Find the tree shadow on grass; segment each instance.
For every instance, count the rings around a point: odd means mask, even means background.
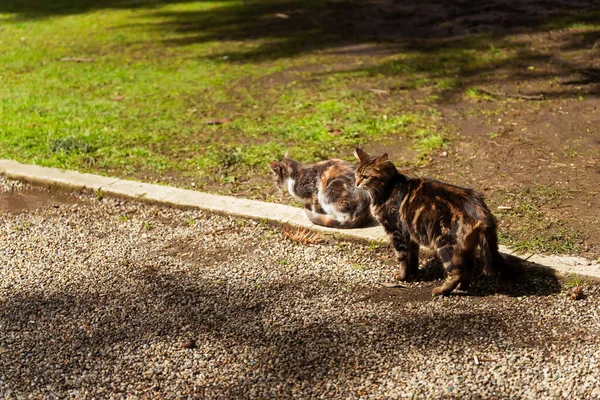
[[[384,1],[332,0],[255,0],[251,1],[133,0],[5,0],[0,5],[0,12],[13,13],[23,19],[76,14],[107,9],[159,8],[166,5],[186,4],[192,2],[205,4],[183,10],[157,10],[155,15],[162,20],[153,27],[161,30],[185,33],[185,37],[168,41],[172,44],[183,45],[219,40],[248,41],[265,40],[249,50],[238,54],[239,59],[248,61],[289,56],[305,51],[330,48],[370,41],[396,43],[403,41],[435,39],[459,39],[483,34],[498,37],[513,33],[528,33],[588,24],[598,25],[599,2],[595,0],[580,0],[545,2],[533,0],[495,0],[488,2],[448,0],[418,3],[388,0]],[[597,35],[587,32],[584,37],[565,45],[578,47],[579,42],[596,42]],[[435,47],[426,45],[425,52],[430,51]],[[421,47],[420,43],[414,43],[415,47]],[[231,55],[236,60],[236,52]]]
[[[3,0],[0,4],[0,13],[5,13],[16,14],[17,20],[30,20],[41,19],[56,16],[76,15],[94,11],[116,9],[149,9],[158,7],[169,4],[181,3],[185,3],[198,0]]]
[[[542,91],[545,98],[579,96],[583,91],[593,95],[600,93],[600,72],[594,62],[594,55],[600,47],[600,14],[597,1],[581,1],[542,3],[535,1],[460,2],[451,0],[417,4],[395,1],[373,2],[349,1],[283,1],[233,2],[205,10],[163,11],[157,13],[164,22],[154,25],[155,29],[182,35],[164,40],[167,45],[180,46],[219,41],[244,42],[244,46],[226,46],[207,57],[232,63],[262,62],[308,54],[323,54],[353,56],[370,62],[363,63],[343,62],[344,66],[323,74],[367,75],[376,79],[386,77],[402,79],[403,88],[414,88],[427,81],[437,90],[438,97],[443,101],[471,86],[512,84],[516,91]],[[539,33],[550,34],[553,38],[541,44],[526,35]],[[540,87],[540,83],[554,82],[558,79],[568,81],[559,87]],[[574,31],[564,31],[564,27],[579,27]],[[582,89],[568,86],[589,85]],[[521,38],[508,37],[519,33]]]
[[[483,4],[477,1],[465,2],[451,0],[418,4],[396,1],[312,1],[286,0],[274,1],[258,0],[240,3],[234,2],[203,10],[162,11],[157,15],[167,20],[155,27],[161,29],[186,33],[185,37],[168,42],[177,45],[184,45],[216,40],[265,40],[247,51],[238,53],[231,53],[232,60],[251,61],[289,56],[305,51],[311,51],[373,41],[395,44],[401,41],[423,49],[425,53],[435,50],[435,45],[410,41],[460,39],[482,35],[501,37],[513,33],[527,33],[557,29],[576,24],[598,24],[598,2],[594,0],[545,3],[534,1],[494,1]]]
[[[159,9],[162,5],[187,3],[187,0],[62,0],[57,3],[43,0],[11,0],[0,3],[0,12],[16,13],[20,19],[72,14],[105,9],[159,8],[150,14],[156,21],[143,23],[148,27],[166,34],[160,45],[177,46],[223,42],[223,46],[206,57],[230,63],[257,63],[315,53],[352,56],[373,60],[360,66],[342,59],[344,67],[328,74],[361,74],[402,79],[402,85],[391,90],[416,87],[429,80],[440,101],[446,101],[467,88],[481,85],[504,86],[508,83],[524,93],[543,91],[545,98],[579,96],[583,91],[596,96],[600,91],[600,71],[593,61],[600,45],[600,3],[596,0],[578,0],[549,2],[510,0],[485,2],[452,0],[417,3],[398,1],[318,0],[269,0],[209,2],[180,9]],[[541,45],[524,36],[543,32],[553,37],[547,41],[556,46]],[[557,79],[564,80],[562,87],[540,87],[539,82],[551,82]],[[514,34],[524,34],[522,39],[506,38]],[[575,31],[563,32],[568,27],[577,27]],[[132,26],[142,26],[133,20]],[[569,59],[562,56],[567,50]]]

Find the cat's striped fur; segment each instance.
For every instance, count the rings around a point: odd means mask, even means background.
[[[430,179],[412,179],[400,173],[385,154],[379,157],[372,157],[360,149],[356,149],[355,156],[360,162],[355,172],[356,186],[368,192],[371,200],[371,213],[383,226],[390,239],[399,259],[400,267],[397,276],[404,281],[418,269],[419,244],[433,249],[447,271],[447,277],[444,283],[433,290],[433,295],[446,295],[456,288],[467,289],[471,281],[478,247],[482,250],[485,273],[499,277],[508,273],[508,265],[498,250],[496,220],[484,202],[482,196],[473,190],[456,186]]]
[[[310,221],[318,225],[340,228],[355,228],[361,226],[370,221],[369,198],[365,192],[356,188],[354,184],[354,166],[342,160],[334,159],[306,165],[292,159],[287,154],[280,162],[271,162],[270,167],[273,173],[276,184],[290,193],[295,200],[305,204],[305,212]]]

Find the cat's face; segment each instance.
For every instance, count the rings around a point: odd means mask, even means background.
[[[355,182],[356,186],[367,190],[375,188],[379,185],[378,184],[387,180],[392,176],[395,171],[395,167],[391,161],[389,161],[387,153],[380,156],[371,156],[361,149],[357,148],[354,154],[359,163],[355,171]]]
[[[269,163],[271,170],[273,174],[273,179],[277,186],[282,187],[286,184],[286,180],[293,177],[296,170],[299,164],[297,161],[290,159],[287,151],[284,157],[280,162],[273,161]]]

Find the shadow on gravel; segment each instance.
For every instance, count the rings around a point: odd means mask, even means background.
[[[469,291],[453,291],[451,297],[481,298],[481,302],[490,301],[495,301],[493,296],[497,294],[511,297],[534,296],[547,296],[561,292],[562,287],[560,281],[554,272],[543,266],[533,263],[526,263],[526,268],[522,274],[512,281],[497,284],[494,280],[481,274],[476,276]],[[444,276],[443,267],[434,259],[421,268],[420,273],[413,281],[426,282],[420,286],[396,287],[381,287],[365,289],[361,301],[380,302],[392,303],[397,306],[402,306],[409,302],[423,302],[432,301],[431,292],[433,288],[441,284]]]
[[[482,266],[479,262],[472,285],[468,292],[453,292],[452,295],[467,296],[490,296],[498,293],[514,297],[523,296],[547,296],[561,291],[561,284],[554,271],[542,265],[524,260],[514,256],[505,254],[515,265],[515,275],[503,282],[498,282],[482,273]],[[439,260],[430,254],[426,255],[422,253],[420,257],[424,261],[420,267],[418,273],[410,282],[429,282],[425,285],[431,289],[441,283],[445,276],[445,271]],[[382,288],[381,293],[396,293],[406,301],[413,295],[406,296],[399,294],[407,289],[390,288]],[[395,262],[391,261],[390,266],[394,269]]]
[[[0,302],[0,348],[8,366],[27,365],[27,377],[37,377],[36,387],[52,384],[63,384],[68,377],[89,373],[90,365],[111,364],[109,376],[133,368],[122,359],[123,348],[142,359],[149,343],[164,342],[168,351],[197,351],[180,347],[189,337],[214,348],[202,350],[205,357],[219,357],[223,348],[252,347],[256,357],[256,375],[287,388],[294,382],[316,383],[354,368],[377,368],[380,357],[399,357],[407,347],[416,347],[425,352],[439,351],[440,343],[456,343],[468,346],[480,342],[483,336],[508,348],[531,346],[544,348],[557,327],[537,326],[522,307],[502,308],[503,297],[475,298],[453,306],[454,312],[426,305],[420,311],[408,307],[408,301],[397,302],[393,310],[373,304],[355,316],[353,310],[362,305],[335,301],[326,307],[327,311],[306,316],[284,312],[297,307],[298,300],[323,295],[322,289],[310,291],[319,283],[294,281],[260,287],[253,285],[238,287],[206,281],[197,276],[164,274],[148,270],[136,273],[136,284],[99,294],[72,293],[4,295]],[[556,283],[545,276],[533,274],[518,293],[554,293],[557,289]],[[13,368],[1,368],[0,379],[18,390],[28,390],[30,384]],[[240,382],[227,388],[232,396],[247,393],[246,383]],[[105,385],[107,376],[96,376],[89,385]],[[128,372],[134,376],[144,371]]]

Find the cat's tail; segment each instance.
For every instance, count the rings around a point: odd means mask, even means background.
[[[523,269],[522,262],[519,258],[509,255],[503,255],[499,252],[497,234],[495,224],[484,228],[480,233],[480,245],[484,266],[484,273],[497,278],[502,281],[515,281],[521,276]]]
[[[308,209],[305,209],[305,212],[309,220],[314,224],[334,228],[349,229],[361,227],[370,221],[370,215],[368,214],[355,218],[351,218],[346,220],[342,222],[335,218],[327,214],[318,213]]]

